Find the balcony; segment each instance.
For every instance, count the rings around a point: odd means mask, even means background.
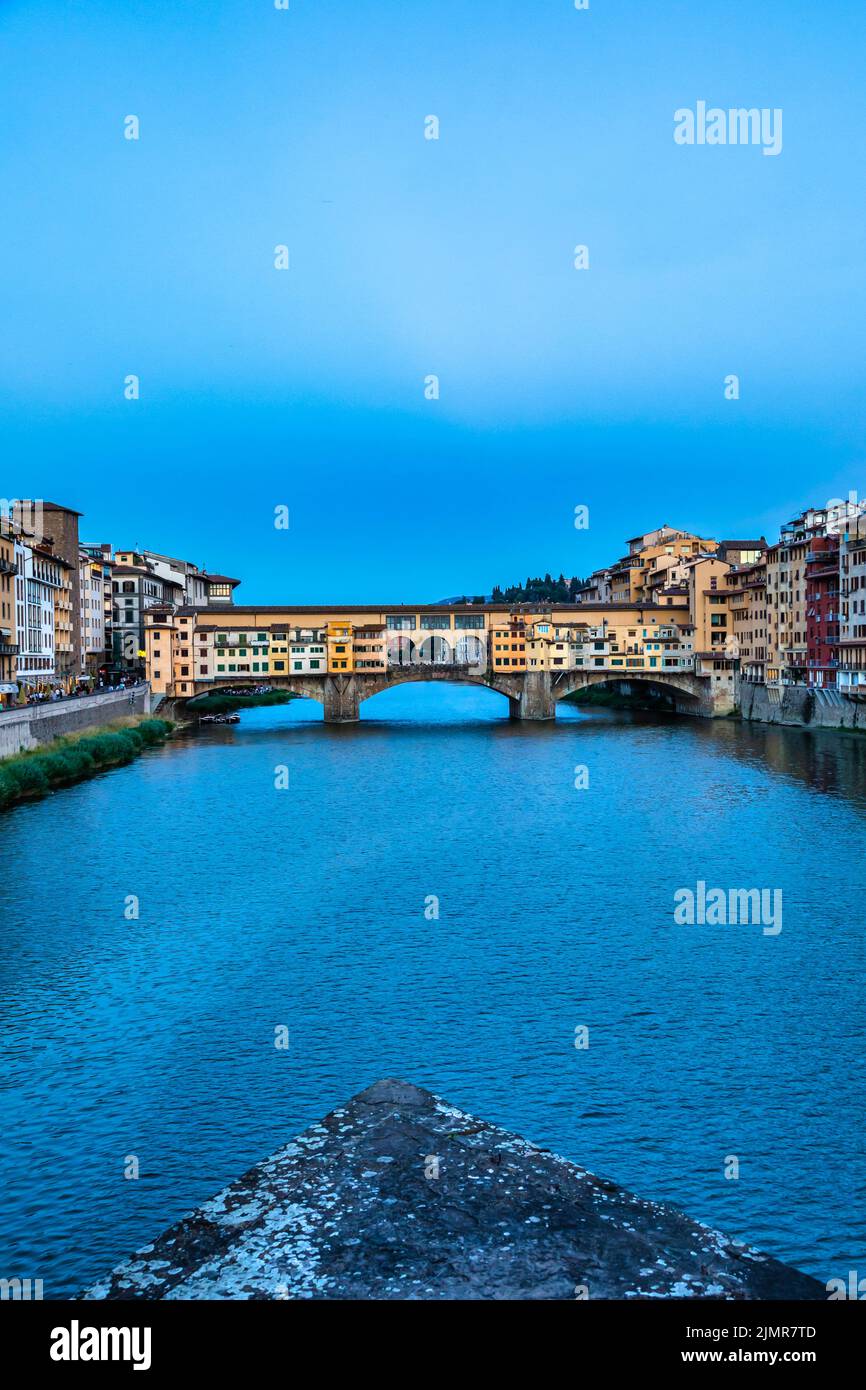
[[[0,640],[0,656],[14,656],[18,654],[19,650],[18,645],[5,642],[5,641]]]
[[[13,562],[0,558],[0,574],[14,575],[16,572],[16,566]]]

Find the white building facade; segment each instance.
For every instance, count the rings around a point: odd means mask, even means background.
[[[54,680],[56,671],[55,595],[62,585],[61,566],[57,558],[16,538],[14,550],[16,570],[15,583],[16,628],[18,649],[16,673],[19,683],[34,688]]]

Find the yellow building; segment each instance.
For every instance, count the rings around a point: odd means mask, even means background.
[[[146,674],[154,694],[180,694],[174,687],[175,674],[174,657],[174,618],[171,610],[154,607],[145,612],[145,630]]]
[[[508,673],[526,670],[527,664],[526,631],[526,618],[520,612],[513,612],[506,618],[497,615],[491,622],[490,633],[491,666],[495,672]]]
[[[766,679],[768,684],[779,685],[805,681],[808,667],[806,608],[806,555],[809,549],[809,540],[803,535],[788,542],[783,539],[768,548],[766,559],[767,655]]]
[[[382,623],[368,623],[353,626],[353,649],[354,669],[368,672],[385,671],[387,663],[386,629]]]
[[[618,561],[610,570],[611,598],[613,602],[637,605],[652,602],[659,592],[685,578],[682,563],[701,554],[712,553],[717,549],[717,542],[710,538],[702,538],[692,533],[664,526],[628,541],[629,553]]]
[[[353,626],[351,622],[336,620],[327,622],[326,629],[328,671],[332,673],[350,673],[354,668],[353,639]]]
[[[711,676],[711,697],[726,696],[732,700],[738,667],[738,652],[734,641],[729,605],[730,601],[726,579],[732,567],[726,562],[714,557],[701,556],[688,563],[690,621],[693,629],[694,669],[696,674]]]
[[[767,562],[765,557],[730,571],[724,578],[731,620],[732,646],[739,658],[739,671],[741,679],[752,682],[764,682],[768,660],[767,637],[767,598],[766,594]]]

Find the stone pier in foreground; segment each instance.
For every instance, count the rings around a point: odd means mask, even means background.
[[[87,1292],[89,1299],[655,1299],[660,1298],[826,1300],[826,1288],[816,1280],[691,1219],[672,1207],[644,1200],[519,1137],[457,1109],[431,1093],[398,1080],[382,1080],[354,1097],[176,1224]]]

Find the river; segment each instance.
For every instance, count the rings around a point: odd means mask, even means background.
[[[3,1062],[0,1102],[0,1277],[43,1278],[45,1297],[70,1295],[349,1096],[384,1075],[407,1078],[651,1198],[663,1199],[824,1279],[866,1269],[863,1132],[866,738],[561,706],[555,725],[510,723],[504,698],[482,689],[407,685],[368,701],[357,726],[326,726],[312,701],[245,712],[241,725],[185,733],[129,765],[0,816],[0,956]],[[676,925],[673,893],[697,884],[782,890],[783,930],[772,936],[759,925]]]

